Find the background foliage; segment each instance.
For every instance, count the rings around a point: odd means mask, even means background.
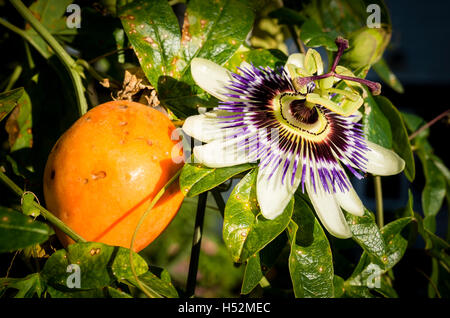
[[[400,297],[404,296],[449,297],[448,217],[450,174],[439,146],[433,127],[422,129],[430,119],[439,114],[430,104],[419,105],[430,113],[424,119],[416,113],[404,111],[402,92],[409,93],[391,70],[383,55],[389,48],[393,30],[389,11],[383,1],[367,0],[251,1],[226,0],[212,1],[118,0],[74,1],[82,7],[81,28],[68,28],[66,7],[73,1],[38,0],[25,3],[48,35],[44,36],[17,10],[16,1],[0,1],[0,45],[8,55],[3,58],[0,75],[0,166],[2,177],[0,206],[0,297],[142,297],[146,295],[169,297],[190,296],[186,282],[192,254],[191,245],[199,204],[205,216],[195,295],[199,297]],[[383,178],[384,194],[399,186],[408,193],[408,198],[394,209],[385,208],[384,219],[367,209],[363,218],[345,214],[354,238],[346,240],[336,239],[323,230],[306,196],[298,192],[281,216],[272,222],[258,217],[259,210],[254,204],[256,171],[254,165],[249,164],[228,168],[212,169],[187,163],[180,176],[180,186],[186,198],[177,216],[166,231],[144,251],[133,256],[133,264],[140,281],[131,272],[127,249],[89,242],[76,243],[65,250],[56,239],[52,227],[55,223],[43,207],[42,176],[48,153],[57,139],[85,109],[115,98],[127,98],[166,110],[172,120],[177,121],[197,113],[199,107],[215,107],[218,101],[194,84],[190,71],[190,62],[195,57],[204,57],[233,71],[244,60],[258,66],[282,66],[290,53],[314,47],[329,61],[337,49],[334,39],[339,35],[349,39],[350,48],[343,56],[342,63],[360,77],[369,76],[383,82],[383,96],[372,96],[368,91],[362,111],[365,134],[369,140],[396,151],[407,163],[401,177]],[[66,266],[78,262],[82,268],[82,287],[76,290],[65,288]],[[381,28],[367,28],[367,5],[377,3],[381,9]],[[373,181],[370,176],[364,182],[366,188],[373,192]]]

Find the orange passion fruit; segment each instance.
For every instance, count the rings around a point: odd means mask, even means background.
[[[47,208],[82,237],[89,241],[94,241],[129,248],[136,226],[154,197],[183,165],[183,155],[174,126],[167,116],[152,108],[138,103],[126,101],[112,101],[95,107],[80,118],[61,136],[54,146],[48,158],[44,173],[44,194]],[[133,247],[134,251],[140,251],[162,233],[177,213],[184,197],[176,180],[169,187],[144,220],[137,234]],[[74,242],[70,238],[60,231],[56,229],[57,236],[64,246]]]

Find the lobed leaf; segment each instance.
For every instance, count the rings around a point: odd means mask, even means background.
[[[44,291],[46,287],[44,282],[41,277],[39,273],[34,273],[22,278],[0,278],[0,291],[10,289],[16,289],[18,292],[14,296],[14,298],[31,298],[35,296],[41,297],[41,295]]]
[[[42,271],[42,274],[49,284],[58,289],[64,290],[68,288],[67,283],[70,273],[67,267],[71,264],[77,264],[80,268],[80,281],[81,285],[80,290],[93,289],[105,287],[117,280],[130,279],[134,277],[130,267],[129,250],[123,247],[111,246],[102,243],[92,242],[85,242],[69,245],[66,250],[62,249],[55,252],[47,261]],[[148,266],[144,259],[134,252],[133,258],[134,266],[137,275],[141,275],[148,270]]]

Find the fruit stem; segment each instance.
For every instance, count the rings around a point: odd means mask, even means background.
[[[39,209],[41,215],[47,220],[76,242],[85,242],[87,241],[68,226],[62,221],[49,211],[36,202],[33,202],[33,206]],[[0,170],[0,179],[12,190],[21,198],[25,192],[18,186],[5,174]]]
[[[379,176],[374,176],[375,195],[376,203],[376,209],[377,221],[379,228],[382,228],[384,225],[383,201],[382,194],[382,190],[381,177]]]
[[[207,199],[208,192],[204,192],[199,195],[194,229],[193,240],[190,259],[188,275],[186,289],[186,296],[191,297],[195,295],[195,289],[196,285],[198,268],[202,235],[204,219]]]
[[[78,110],[80,116],[87,112],[87,102],[84,93],[84,88],[82,83],[80,74],[78,72],[77,64],[64,49],[60,44],[20,0],[9,0],[19,13],[48,44],[53,50],[55,54],[66,68],[74,86],[77,99]]]
[[[160,190],[152,200],[150,204],[147,208],[144,213],[141,217],[136,227],[131,240],[129,256],[130,260],[130,265],[134,278],[142,291],[150,298],[162,298],[162,296],[155,291],[148,285],[144,286],[138,277],[136,271],[134,267],[133,258],[133,248],[136,237],[140,227],[148,214],[157,203],[159,199],[163,196],[165,192],[168,188],[178,177],[181,173],[182,169],[179,169],[174,175]]]

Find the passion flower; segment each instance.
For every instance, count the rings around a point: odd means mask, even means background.
[[[275,70],[268,67],[256,67],[244,62],[238,69],[238,73],[233,73],[208,60],[196,58],[192,61],[191,70],[193,78],[200,87],[221,101],[213,111],[187,118],[183,126],[185,133],[207,144],[194,147],[194,156],[197,161],[209,167],[226,167],[249,162],[258,162],[257,199],[263,216],[268,219],[274,219],[282,213],[298,187],[308,194],[318,216],[322,223],[333,236],[347,239],[351,234],[341,209],[356,215],[363,215],[364,207],[350,182],[344,167],[358,178],[362,178],[367,172],[377,175],[392,175],[403,171],[405,163],[395,152],[366,140],[359,120],[361,116],[357,109],[362,105],[363,84],[375,94],[380,93],[380,85],[354,76],[350,70],[337,64],[348,44],[346,40],[337,38],[339,50],[329,72],[324,75],[322,59],[317,51],[310,49],[304,54],[297,53],[290,55],[285,66]]]

